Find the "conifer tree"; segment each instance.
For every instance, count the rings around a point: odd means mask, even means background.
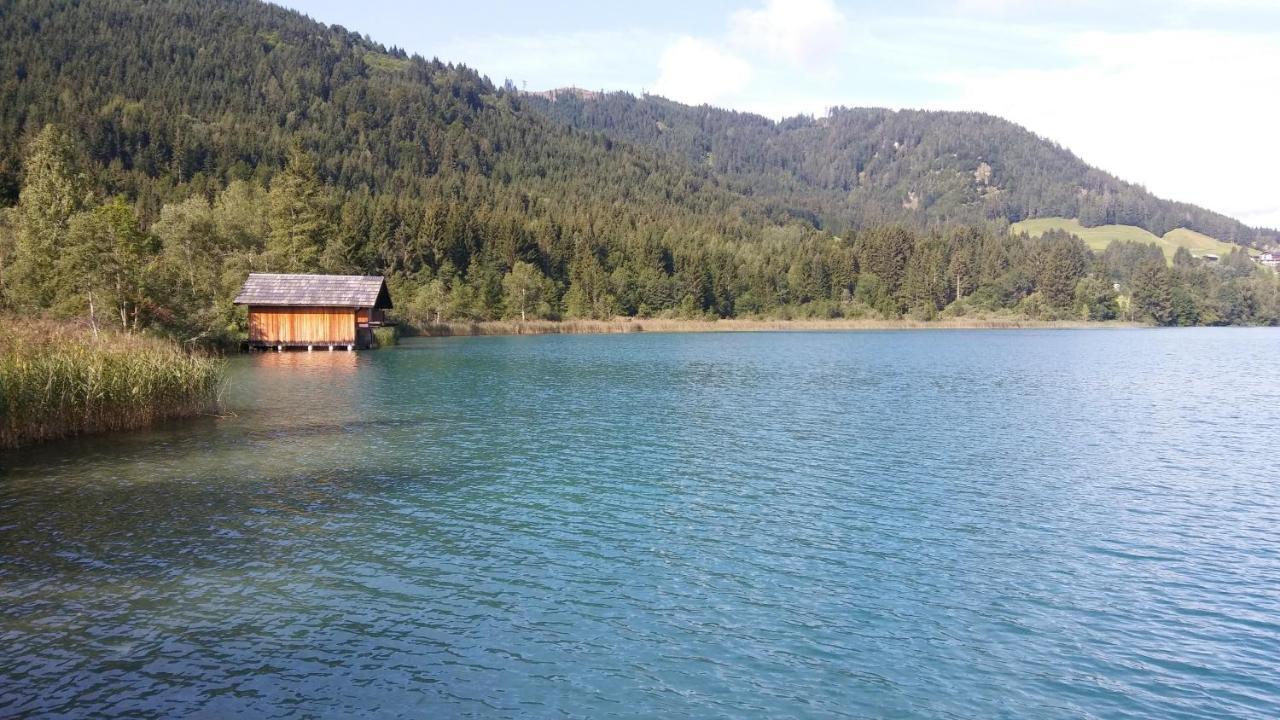
[[[57,126],[47,124],[35,138],[24,163],[24,180],[15,216],[16,240],[12,266],[8,273],[14,298],[19,306],[48,307],[56,298],[58,280],[54,266],[63,244],[71,217],[85,206],[88,200],[88,181],[80,171],[76,148],[70,136]]]
[[[609,290],[609,278],[594,255],[584,252],[579,255],[570,266],[569,277],[570,286],[564,298],[566,312],[570,317],[606,319],[616,314],[616,300]]]
[[[1134,274],[1132,282],[1132,299],[1133,307],[1141,317],[1145,317],[1160,325],[1171,325],[1175,319],[1173,309],[1173,290],[1170,280],[1170,274],[1164,261],[1146,260],[1138,267]]]
[[[1087,264],[1087,249],[1079,239],[1074,236],[1062,235],[1047,236],[1043,239],[1047,245],[1045,256],[1040,264],[1037,280],[1037,287],[1051,306],[1058,308],[1066,308],[1073,303],[1076,284],[1084,275]]]
[[[272,179],[268,199],[269,225],[264,260],[271,271],[295,273],[317,271],[330,229],[325,212],[324,199],[314,159],[310,155],[295,147],[290,154],[286,169]]]

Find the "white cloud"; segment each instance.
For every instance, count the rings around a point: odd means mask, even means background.
[[[1001,115],[1066,145],[1089,162],[1130,180],[1142,183],[1162,197],[1193,202],[1240,218],[1247,223],[1280,226],[1280,198],[1273,177],[1280,164],[1280,137],[1275,129],[1280,107],[1280,38],[1270,35],[1181,30],[1125,33],[1082,33],[1064,36],[1060,49],[1074,60],[1060,68],[976,70],[939,74],[935,79],[953,87],[958,95],[945,106],[955,109],[975,109]]]
[[[730,18],[730,39],[735,45],[754,50],[762,50],[773,56],[810,70],[824,70],[846,40],[846,18],[831,0],[769,0],[762,9],[736,11]]]
[[[831,0],[767,0],[763,6],[737,10],[729,16],[725,34],[709,37],[682,36],[668,44],[659,62],[659,77],[653,89],[657,94],[689,103],[707,103],[760,112],[777,117],[800,110],[791,92],[780,92],[779,78],[789,76],[796,81],[795,69],[805,70],[806,81],[818,76],[833,78],[838,68],[836,60],[848,38],[846,17]],[[799,104],[805,109],[825,107],[822,103],[808,101]]]
[[[746,88],[752,78],[752,68],[748,62],[711,42],[690,36],[682,36],[667,46],[659,62],[659,77],[654,89],[655,93],[677,101],[693,104],[709,103],[720,104],[736,96]]]

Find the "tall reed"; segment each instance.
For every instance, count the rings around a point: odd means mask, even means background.
[[[222,360],[189,352],[172,342],[143,336],[104,332],[97,335],[86,328],[50,321],[0,316],[0,448],[10,448],[48,439],[76,434],[144,427],[160,419],[193,415],[215,408],[222,377]]]

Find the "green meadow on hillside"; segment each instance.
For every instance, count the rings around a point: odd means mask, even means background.
[[[1142,228],[1129,225],[1106,225],[1086,228],[1075,219],[1053,217],[1020,221],[1009,226],[1012,233],[1025,233],[1037,237],[1050,230],[1057,229],[1064,230],[1078,236],[1094,251],[1102,251],[1112,242],[1116,240],[1155,244],[1161,248],[1170,261],[1179,247],[1186,247],[1193,256],[1199,257],[1208,254],[1223,256],[1239,246],[1184,228],[1175,229],[1160,237]]]

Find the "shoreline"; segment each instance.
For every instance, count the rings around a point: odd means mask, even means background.
[[[570,334],[618,334],[642,332],[671,333],[744,332],[821,332],[826,331],[1022,329],[1072,329],[1131,328],[1150,327],[1143,324],[1124,321],[1095,322],[1071,320],[1052,321],[1010,318],[960,318],[929,321],[850,319],[769,320],[737,319],[698,320],[651,318],[618,318],[611,320],[564,320],[451,322],[432,324],[416,328],[403,337],[448,337]]]

